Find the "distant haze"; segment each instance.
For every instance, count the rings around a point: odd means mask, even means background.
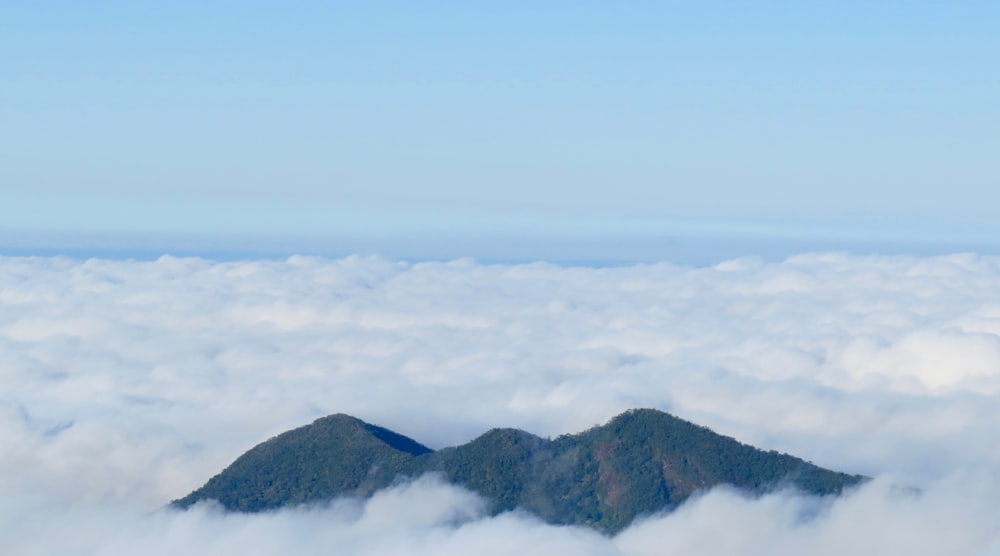
[[[380,245],[361,249],[397,255],[385,238],[480,237],[514,243],[519,237],[586,238],[646,230],[643,238],[776,236],[785,240],[936,242],[965,245],[996,244],[1000,215],[998,145],[1000,83],[993,68],[1000,41],[995,31],[1000,5],[988,2],[787,3],[643,2],[627,6],[593,2],[508,3],[490,7],[449,2],[340,4],[301,1],[294,6],[182,0],[161,5],[5,3],[0,10],[0,233],[10,242],[54,232],[77,233],[299,236],[325,239],[360,238]],[[490,256],[468,249],[448,256]],[[643,261],[664,256],[646,248]],[[808,250],[846,247],[814,244]]]

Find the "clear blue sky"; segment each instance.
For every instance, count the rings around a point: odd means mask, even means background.
[[[368,239],[375,250],[391,251],[395,240],[481,238],[513,244],[534,239],[573,240],[583,252],[589,239],[704,237],[926,242],[973,245],[1000,243],[1000,239],[1000,2],[815,1],[695,2],[41,2],[6,0],[0,9],[0,245],[57,244],[67,238],[165,236],[248,238]],[[465,254],[478,255],[471,239]]]

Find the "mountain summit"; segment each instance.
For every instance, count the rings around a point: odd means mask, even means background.
[[[479,493],[489,501],[494,514],[522,507],[550,523],[586,525],[607,532],[618,532],[639,515],[673,509],[695,492],[726,483],[752,494],[789,486],[818,495],[838,494],[865,477],[833,472],[786,454],[760,450],[658,410],[638,408],[619,415],[606,424],[580,433],[548,440],[518,429],[494,429],[463,445],[434,451],[403,435],[339,413],[279,435],[249,450],[199,489],[172,504],[183,509],[201,500],[214,499],[229,510],[251,512],[329,500],[338,496],[367,496],[399,479],[437,471],[450,482]]]

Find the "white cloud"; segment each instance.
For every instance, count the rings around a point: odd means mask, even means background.
[[[615,543],[628,555],[678,554],[724,555],[728,554],[779,555],[907,554],[914,555],[980,554],[1000,540],[997,524],[1000,514],[995,507],[996,480],[984,477],[958,477],[930,485],[927,490],[919,493],[896,487],[888,480],[878,480],[841,499],[823,500],[783,493],[752,500],[726,489],[717,489],[680,508],[677,512],[638,523],[617,538]]]
[[[122,553],[156,539],[178,551],[186,542],[204,543],[202,553],[277,553],[280,543],[306,536],[353,544],[353,553],[396,551],[447,553],[503,532],[510,545],[483,542],[482,553],[528,552],[550,543],[595,547],[593,554],[643,554],[643,535],[672,535],[679,550],[716,516],[759,526],[737,541],[774,554],[810,543],[851,548],[834,540],[847,526],[883,522],[920,540],[925,520],[945,520],[929,500],[962,518],[940,544],[928,538],[910,553],[974,554],[992,542],[990,524],[1000,523],[981,493],[997,491],[989,480],[955,479],[1000,470],[1000,449],[994,441],[1000,415],[1000,259],[973,255],[923,258],[802,255],[774,265],[746,258],[703,269],[662,264],[600,269],[533,265],[481,265],[471,261],[411,264],[371,257],[218,263],[165,257],[153,262],[19,258],[0,258],[0,517],[0,537],[17,539],[20,553],[72,553],[73,543],[48,536],[41,524],[54,523],[94,553]],[[798,454],[820,465],[923,485],[926,495],[899,499],[883,481],[825,509],[820,517],[803,525],[795,517],[816,502],[783,495],[750,502],[726,491],[711,493],[678,513],[644,522],[616,540],[595,544],[589,531],[549,527],[519,515],[477,519],[469,494],[423,483],[382,495],[353,510],[332,508],[254,516],[226,516],[203,507],[193,514],[148,513],[199,485],[249,447],[277,433],[331,412],[347,412],[439,448],[467,440],[493,426],[518,426],[546,436],[578,431],[637,406],[659,407],[755,445]],[[409,523],[397,547],[390,537],[365,538],[360,514],[382,523]],[[872,550],[913,544],[885,527],[864,546]],[[406,514],[407,500],[439,500],[435,512]],[[452,515],[462,526],[434,522],[436,515]],[[318,532],[328,520],[337,532]],[[254,539],[269,530],[273,540]],[[317,543],[304,549],[326,553]]]

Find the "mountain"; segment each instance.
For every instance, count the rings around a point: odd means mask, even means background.
[[[550,440],[516,429],[494,429],[461,446],[434,451],[404,436],[346,415],[332,415],[277,436],[251,449],[202,487],[172,504],[183,509],[201,500],[214,499],[230,510],[252,512],[346,496],[366,496],[403,478],[434,472],[489,499],[494,514],[522,507],[550,523],[586,525],[605,532],[618,532],[639,515],[672,509],[695,492],[725,483],[755,494],[789,485],[809,494],[837,494],[865,478],[831,471],[785,454],[755,448],[655,409],[637,409],[621,414],[602,426]]]
[[[319,419],[311,424],[281,434],[253,448],[238,458],[221,473],[212,478],[201,488],[174,502],[175,506],[186,507],[202,499],[214,499],[230,510],[254,512],[303,503],[325,501],[344,494],[366,495],[390,485],[412,459],[433,452],[429,448],[387,429],[369,424],[348,415],[336,414]]]

